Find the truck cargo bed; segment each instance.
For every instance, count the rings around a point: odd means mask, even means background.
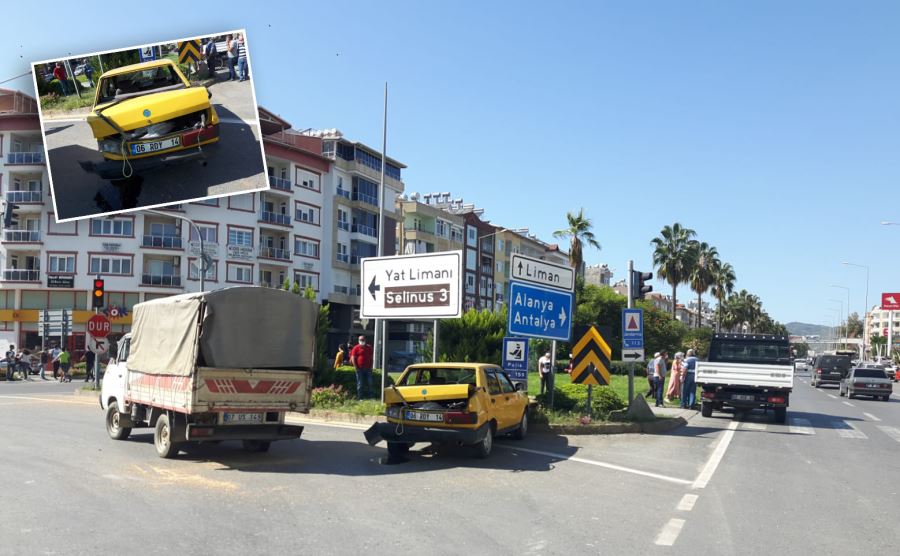
[[[697,384],[757,387],[768,388],[778,388],[791,389],[793,385],[793,370],[792,366],[737,363],[713,362],[698,362],[696,380]]]

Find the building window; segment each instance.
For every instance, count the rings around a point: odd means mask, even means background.
[[[338,228],[346,231],[350,231],[349,217],[348,212],[339,208],[337,212],[338,218]]]
[[[467,226],[466,229],[467,241],[467,245],[471,247],[477,247],[477,229],[472,226]]]
[[[319,257],[319,253],[320,241],[298,236],[295,237],[294,250],[295,255],[318,259]]]
[[[76,254],[48,254],[48,272],[53,273],[75,274],[75,264]]]
[[[473,271],[477,269],[476,260],[476,252],[470,249],[466,251],[466,268]]]
[[[320,191],[319,184],[319,176],[317,175],[299,168],[296,168],[296,185],[315,191]]]
[[[343,243],[336,243],[336,259],[338,262],[349,263],[349,259],[348,246]]]
[[[473,294],[475,293],[475,276],[467,273],[466,276],[466,293]]]
[[[228,233],[228,244],[231,245],[253,246],[253,231],[241,229],[229,228]]]
[[[227,280],[230,282],[243,283],[251,284],[253,279],[252,276],[252,265],[242,265],[229,263],[227,266],[228,270]]]
[[[232,210],[236,210],[250,212],[254,212],[254,194],[248,193],[244,194],[233,195],[228,197],[228,208]]]
[[[448,237],[449,235],[450,225],[445,220],[437,219],[435,223],[435,235],[442,237]]]
[[[294,271],[294,281],[297,282],[302,290],[308,286],[317,292],[319,289],[319,278],[317,274],[307,273],[299,271]]]
[[[78,222],[57,223],[54,213],[48,213],[48,235],[77,235],[78,231]]]
[[[189,261],[189,280],[199,280],[200,270],[200,260],[191,258]],[[204,280],[217,281],[217,269],[218,261],[211,261],[211,263],[204,275]]]
[[[134,220],[131,218],[117,218],[115,219],[90,219],[91,229],[90,236],[96,236],[125,237],[134,237]]]
[[[219,205],[219,198],[210,198],[202,200],[193,202],[190,204],[204,205],[218,207]]]
[[[190,241],[198,241],[201,236],[205,243],[214,244],[218,243],[217,225],[196,224],[200,231],[200,236],[197,233],[197,229],[192,226],[190,228]]]
[[[132,259],[128,257],[105,256],[91,255],[89,260],[90,274],[120,275],[132,275]]]
[[[375,206],[379,206],[378,201],[378,191],[379,187],[377,183],[365,179],[360,177],[353,177],[352,194],[352,200],[366,203]]]
[[[295,205],[295,219],[298,221],[314,225],[320,225],[320,211],[319,207],[303,203],[297,202]]]

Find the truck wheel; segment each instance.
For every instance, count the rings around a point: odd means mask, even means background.
[[[701,415],[704,417],[711,417],[713,410],[711,402],[703,401],[701,404]]]
[[[243,440],[242,443],[244,450],[255,453],[263,453],[268,451],[270,447],[271,443],[270,441],[254,440]]]
[[[476,456],[481,459],[487,458],[491,453],[493,444],[494,426],[492,423],[483,440],[475,446],[476,450]]]
[[[173,441],[172,428],[168,414],[163,413],[157,420],[154,431],[154,444],[159,457],[166,458],[174,457],[178,452],[177,443]]]
[[[853,399],[853,395],[851,391],[848,386],[848,388],[846,394],[847,398],[849,399]]]
[[[786,407],[775,407],[774,412],[775,422],[779,424],[784,424],[786,421]]]
[[[402,456],[408,453],[412,444],[405,442],[387,442],[387,449],[389,456]]]
[[[124,427],[120,426],[120,413],[119,413],[116,401],[111,401],[107,409],[106,420],[106,425],[107,431],[110,437],[115,440],[124,440],[129,436],[132,429],[129,427]]]
[[[527,417],[527,409],[523,413],[523,415],[519,426],[513,434],[513,438],[517,440],[523,440],[527,433],[528,422]]]

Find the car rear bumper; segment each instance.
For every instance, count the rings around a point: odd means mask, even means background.
[[[217,440],[282,440],[299,438],[303,431],[304,427],[295,425],[247,425],[215,426],[188,424],[186,434],[187,440],[194,441]]]
[[[457,444],[464,445],[480,443],[490,431],[490,425],[486,423],[476,429],[464,429],[442,428],[393,423],[387,422],[380,422],[372,425],[365,433],[366,440],[370,445],[374,445],[381,440],[392,442],[407,442],[411,443],[424,442],[443,444]]]
[[[98,174],[101,178],[112,180],[125,178],[124,172],[141,172],[164,166],[172,166],[193,161],[204,161],[209,151],[217,146],[219,135],[219,129],[218,124],[212,124],[201,130],[181,133],[182,146],[173,150],[166,151],[156,154],[141,155],[140,157],[128,157],[127,164],[121,156],[102,153],[105,160],[101,162],[80,162],[81,167],[87,172]]]
[[[888,388],[861,388],[856,387],[852,388],[848,388],[848,394],[856,396],[874,396],[878,397],[892,394],[892,389]]]

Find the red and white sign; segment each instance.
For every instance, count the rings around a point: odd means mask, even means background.
[[[97,338],[103,338],[107,337],[111,330],[110,321],[103,315],[98,314],[91,317],[87,323],[87,333]]]
[[[881,306],[882,310],[900,310],[900,293],[882,293],[882,301]]]
[[[887,337],[888,335],[888,329],[886,328],[884,328],[882,332],[882,337]]]
[[[86,339],[88,349],[98,355],[104,354],[108,352],[110,343],[107,337],[99,337],[88,335]]]

